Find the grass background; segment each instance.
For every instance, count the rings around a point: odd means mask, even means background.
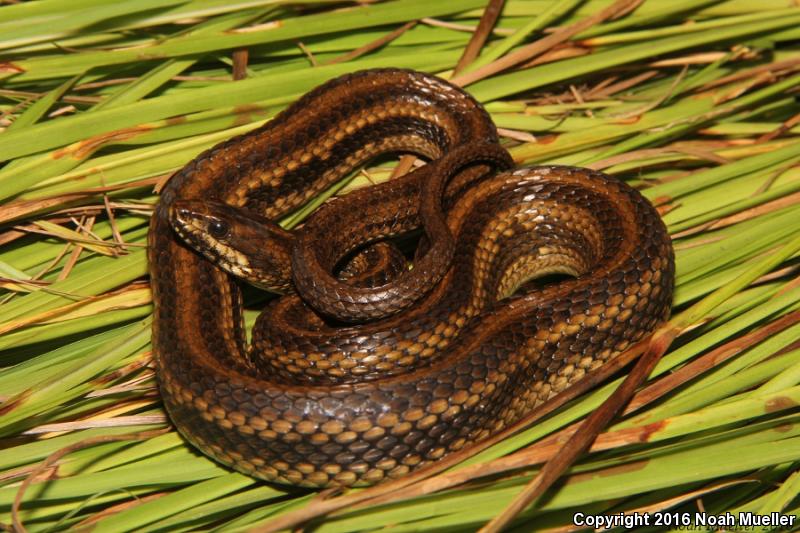
[[[0,527],[44,531],[85,528],[101,531],[263,530],[312,519],[316,531],[466,531],[478,529],[510,503],[546,460],[568,440],[575,422],[596,409],[620,379],[575,399],[551,416],[431,480],[381,495],[364,490],[337,496],[270,486],[229,471],[196,454],[168,427],[154,383],[149,339],[151,304],[144,247],[149,216],[160,184],[203,149],[257,126],[315,85],[343,73],[381,66],[413,68],[453,78],[487,106],[518,164],[559,163],[598,168],[638,187],[658,207],[675,241],[678,273],[671,332],[679,336],[631,405],[545,498],[515,518],[513,529],[571,531],[573,514],[669,510],[683,512],[797,512],[800,483],[800,282],[800,7],[793,0],[619,0],[509,0],[477,56],[453,74],[488,4],[487,0],[399,0],[380,2],[241,0],[47,0],[5,1],[0,8],[0,409]],[[391,165],[365,169],[370,180],[388,179]],[[331,194],[368,183],[360,173]],[[295,225],[313,204],[283,222]]]

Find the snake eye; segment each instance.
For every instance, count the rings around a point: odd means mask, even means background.
[[[209,222],[207,230],[211,236],[217,239],[222,239],[228,236],[230,232],[230,227],[228,223],[220,220],[213,220]]]

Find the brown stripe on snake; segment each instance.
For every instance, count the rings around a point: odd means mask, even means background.
[[[213,230],[222,238],[189,243],[219,260],[219,254],[208,252],[209,243],[228,246],[227,237],[247,231],[260,246],[234,247],[249,262],[266,243],[294,247],[276,254],[280,270],[287,271],[286,258],[297,261],[299,241],[313,246],[326,237],[350,247],[366,233],[394,235],[344,213],[385,213],[398,205],[418,205],[398,197],[394,204],[368,203],[369,192],[347,195],[314,214],[298,232],[268,234],[271,223],[344,176],[379,149],[406,149],[437,160],[472,153],[475,161],[503,167],[502,158],[484,143],[497,143],[494,127],[481,107],[464,92],[434,77],[408,71],[380,70],[348,75],[320,87],[264,127],[203,153],[168,182],[151,225],[149,254],[155,303],[154,340],[159,381],[166,408],[181,433],[204,453],[240,471],[266,480],[317,487],[374,483],[404,474],[503,429],[655,328],[668,315],[674,272],[671,245],[657,213],[636,191],[597,172],[567,167],[540,167],[469,177],[456,176],[445,193],[446,223],[455,245],[441,279],[404,311],[363,324],[338,326],[319,316],[298,295],[287,295],[268,307],[255,325],[253,347],[246,347],[238,282],[216,264],[183,244],[171,225],[182,228],[181,216],[223,224]],[[555,271],[576,276],[566,281],[511,293],[530,278]],[[438,163],[434,162],[394,184],[420,191]],[[325,271],[341,257],[309,257]],[[421,215],[410,206],[399,231]],[[392,286],[404,272],[401,268],[384,286]]]

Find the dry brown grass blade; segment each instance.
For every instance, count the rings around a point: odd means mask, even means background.
[[[735,339],[711,351],[696,359],[644,389],[632,399],[623,414],[628,414],[654,401],[687,382],[692,378],[708,371],[742,352],[791,326],[800,322],[800,311],[794,311],[756,330]]]
[[[62,297],[75,300],[71,303],[24,317],[6,322],[0,329],[0,335],[28,326],[47,322],[51,320],[59,318],[68,313],[79,309],[92,303],[113,299],[122,294],[138,289],[137,284],[130,284],[130,285],[98,295],[83,295],[55,290],[49,287],[42,287],[41,289]]]
[[[740,70],[732,74],[714,80],[700,87],[698,91],[704,91],[726,85],[733,82],[750,79],[765,73],[773,75],[780,71],[790,72],[795,70],[800,69],[800,58],[792,58],[763,65],[748,69]]]
[[[91,530],[91,526],[107,517],[121,512],[133,507],[167,496],[170,492],[158,492],[138,497],[134,500],[120,503],[109,507],[91,516],[85,520],[73,526],[73,530],[80,531],[84,531]]]
[[[103,97],[91,97],[65,94],[58,100],[65,103],[84,104],[92,105],[101,102]],[[41,98],[44,95],[41,93],[8,89],[0,89],[0,96],[16,97],[27,98],[33,100]],[[12,109],[9,114],[17,112],[19,110]]]
[[[710,52],[706,53],[702,53],[690,54],[683,56],[672,58],[658,60],[650,62],[646,65],[659,68],[662,67],[673,67],[677,66],[686,67],[690,65],[707,65],[722,60],[728,56],[728,52]]]
[[[606,98],[619,92],[627,90],[639,84],[649,80],[661,73],[657,70],[649,70],[624,80],[618,81],[614,78],[608,78],[595,87],[584,93],[584,98],[591,100]]]
[[[309,61],[312,67],[318,67],[319,63],[316,58],[308,47],[301,41],[297,41],[296,44],[300,49]]]
[[[400,158],[400,160],[393,170],[391,174],[389,179],[393,179],[409,172],[414,166],[414,164],[417,159],[417,157],[413,155],[405,155]]]
[[[154,186],[164,179],[164,176],[148,178],[120,184],[90,188],[77,193],[71,193],[27,200],[14,200],[0,207],[0,224],[26,219],[39,214],[51,212],[56,209],[68,209],[72,206],[78,206],[82,209],[86,208],[85,202],[95,196],[99,196],[109,192],[125,189]],[[121,205],[111,201],[109,205],[113,208]],[[168,178],[172,174],[165,176]]]
[[[69,257],[57,277],[57,281],[61,281],[67,278],[83,252],[84,248],[81,244],[76,244],[71,252]],[[87,219],[82,219],[80,224],[86,228],[86,233],[92,229],[96,218],[92,216]]]
[[[518,68],[525,69],[547,63],[589,54],[591,50],[587,48],[569,45],[566,42],[556,46],[552,49],[530,60],[520,64]]]
[[[504,128],[497,128],[497,131],[500,136],[503,137],[522,142],[533,143],[537,143],[536,137],[532,134],[528,132],[515,130]]]
[[[84,193],[76,193],[72,194],[64,195],[44,199],[16,201],[6,205],[0,211],[0,225],[13,221],[28,218],[34,215],[51,209],[55,207],[63,207],[79,203],[90,195]]]
[[[56,423],[39,426],[23,432],[24,435],[34,435],[39,434],[68,432],[96,428],[103,428],[139,425],[160,425],[165,424],[167,420],[165,415],[131,415],[127,416],[116,416],[111,418],[99,420],[84,420],[69,422]]]
[[[433,27],[439,27],[451,30],[469,33],[476,32],[477,28],[473,26],[451,22],[429,17],[421,18],[420,22]],[[516,30],[501,28],[494,28],[492,33],[496,35],[508,36],[513,34]]]
[[[777,128],[771,132],[763,135],[756,140],[757,143],[763,143],[774,139],[788,132],[796,125],[800,124],[800,114],[799,112],[785,121]]]
[[[480,51],[491,33],[504,6],[506,0],[490,0],[484,11],[477,27],[464,50],[454,70],[454,74],[458,74],[478,57]]]
[[[608,118],[625,120],[631,118],[638,118],[645,113],[658,107],[673,96],[674,91],[685,77],[688,71],[688,65],[684,65],[681,71],[673,80],[666,92],[651,102],[646,104],[643,106],[627,112],[614,115],[613,114]]]
[[[103,202],[108,220],[111,227],[113,237],[115,242],[120,245],[118,252],[121,253],[126,253],[127,251],[124,240],[119,230],[111,203],[107,195],[103,195]]]
[[[389,33],[375,40],[327,62],[326,65],[330,65],[348,61],[355,59],[379,48],[398,38],[417,24],[417,21],[410,21]]]
[[[247,68],[249,56],[249,53],[247,49],[238,49],[233,52],[232,57],[233,62],[232,77],[235,81],[241,80],[247,78]]]
[[[674,154],[684,154],[693,156],[699,159],[714,162],[720,164],[724,164],[729,162],[729,160],[712,152],[689,148],[673,146],[668,146],[661,148],[645,149],[628,152],[587,164],[586,168],[597,170],[602,170],[615,165],[639,160],[648,158]]]
[[[583,31],[606,20],[619,16],[630,11],[640,4],[642,0],[617,0],[613,4],[591,16],[568,26],[560,28],[551,34],[535,42],[525,46],[489,64],[468,73],[457,76],[451,80],[456,85],[465,86],[510,68],[523,62],[528,61],[548,51],[557,45],[566,41]]]
[[[68,229],[60,225],[49,221],[42,220],[36,221],[30,226],[15,226],[14,229],[33,234],[37,234],[62,240],[78,245],[84,245],[85,248],[90,248],[101,255],[112,256],[116,255],[113,250],[118,244],[98,239],[94,236],[87,233],[85,238],[82,233]]]

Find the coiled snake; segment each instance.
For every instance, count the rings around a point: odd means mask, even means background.
[[[502,430],[654,329],[669,313],[674,276],[673,253],[666,230],[652,206],[631,187],[592,170],[559,166],[513,169],[487,113],[467,94],[437,77],[409,71],[389,69],[360,72],[338,78],[312,91],[262,127],[206,151],[173,176],[163,190],[150,227],[149,255],[155,310],[153,339],[160,388],[167,410],[180,432],[205,454],[240,471],[267,480],[313,487],[370,484],[397,477]],[[388,151],[412,152],[431,162],[398,179],[359,190],[325,203],[299,229],[289,232],[273,224],[374,157]],[[252,343],[247,345],[239,277],[287,295],[270,302],[254,326]],[[424,234],[411,270],[396,247],[375,242],[421,228]],[[537,287],[528,280],[554,272],[569,278]]]

